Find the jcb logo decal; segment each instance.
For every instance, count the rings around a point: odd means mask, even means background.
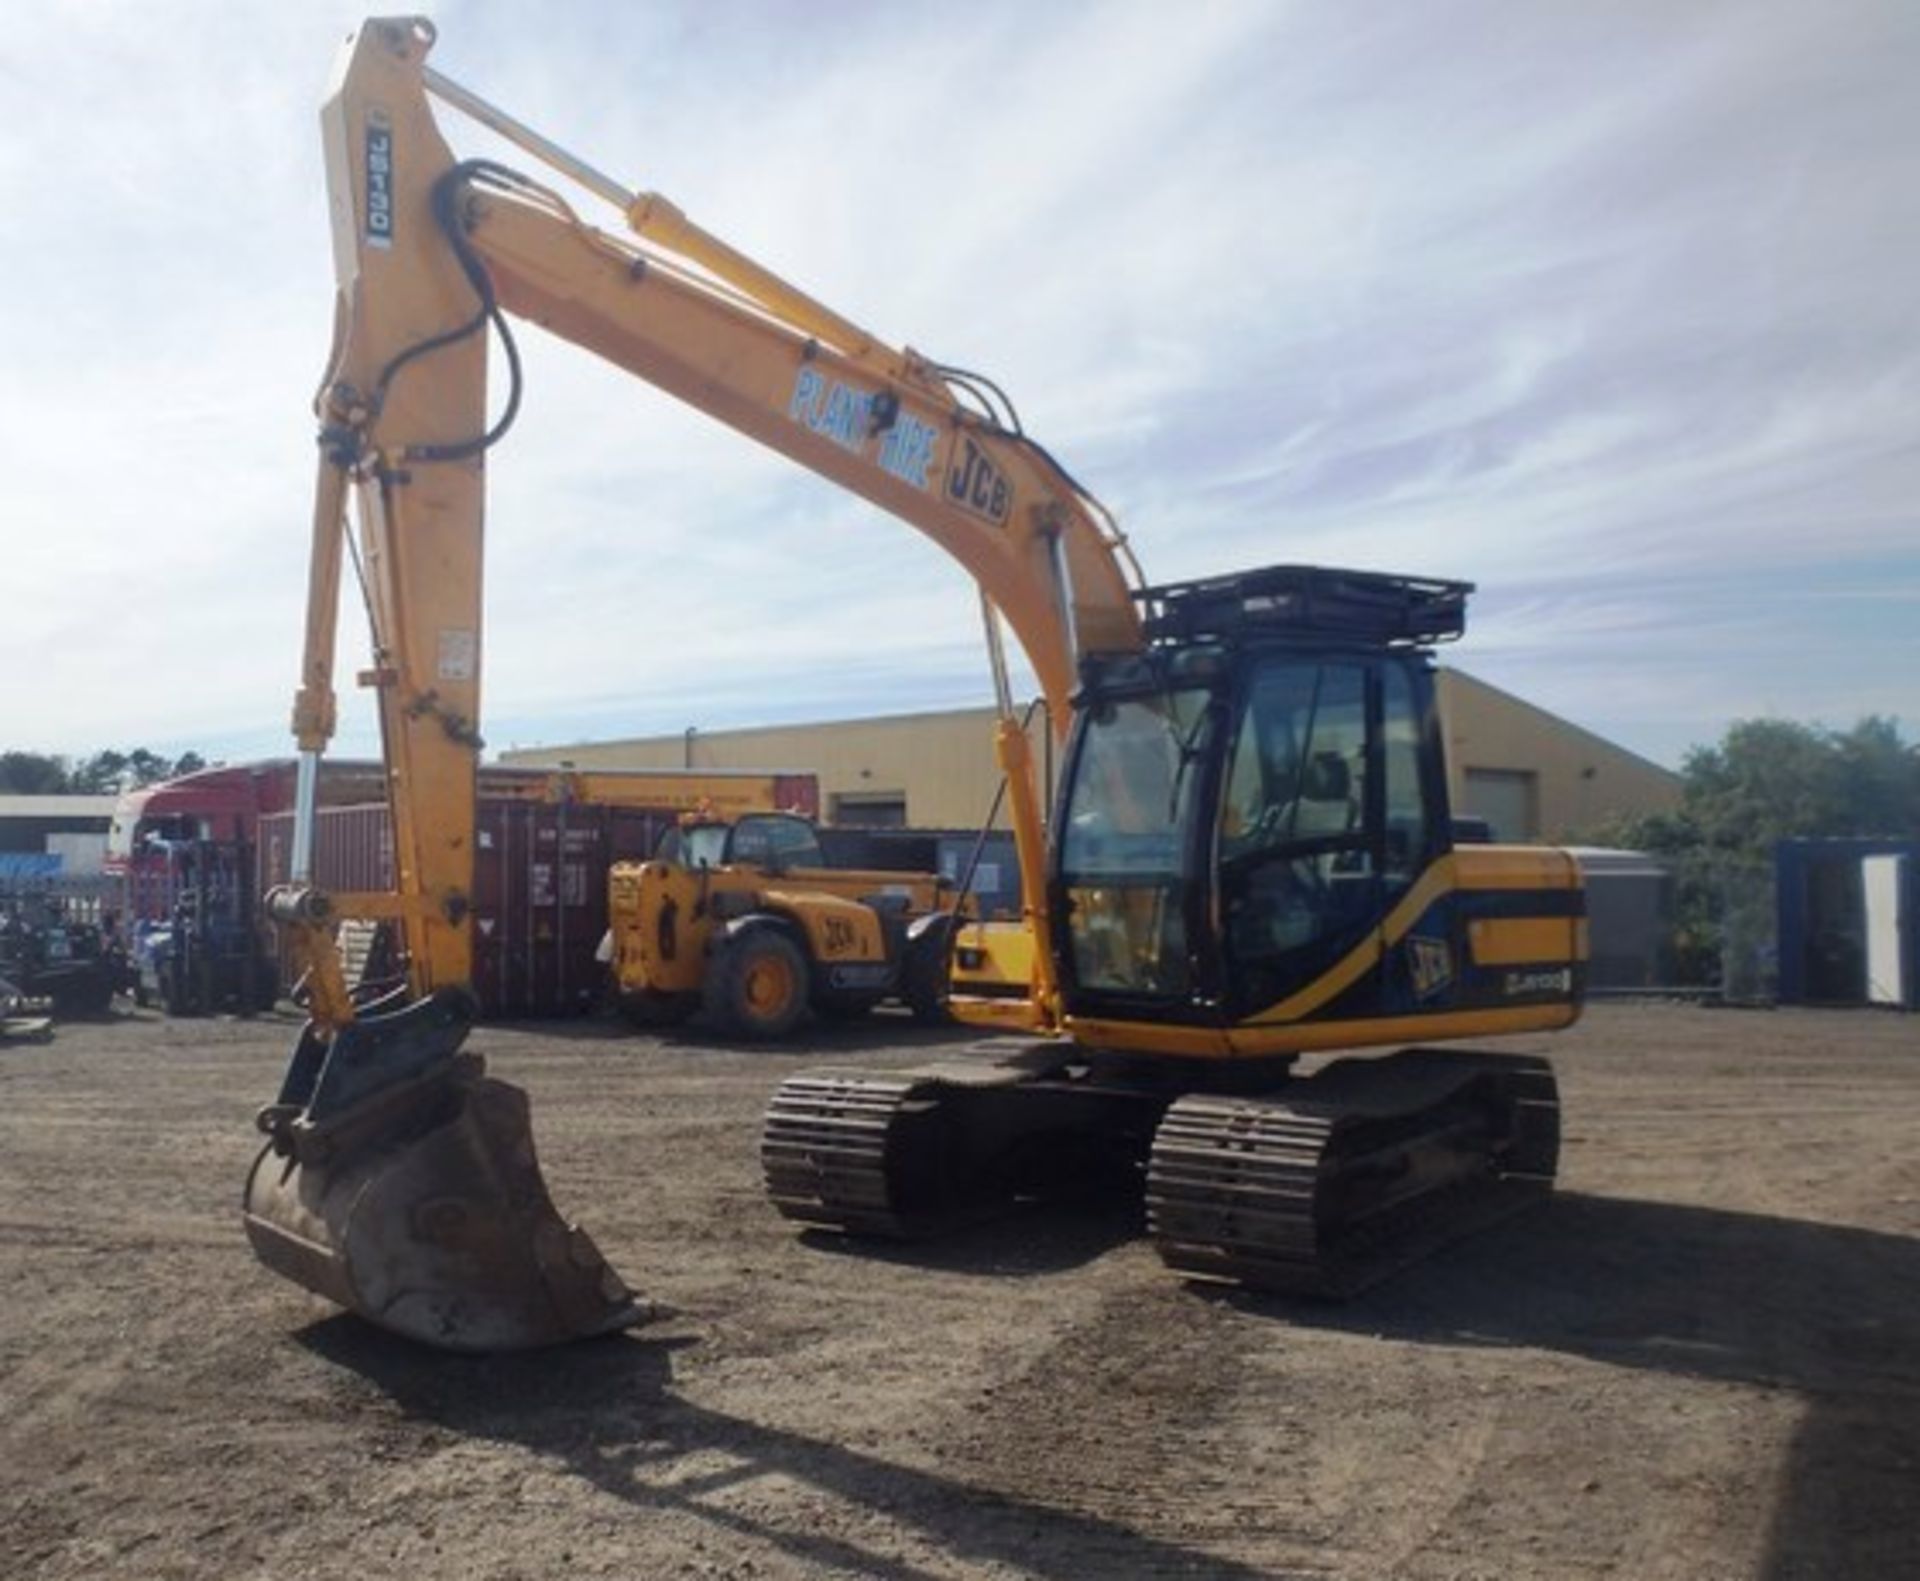
[[[1448,985],[1453,975],[1450,948],[1446,941],[1410,935],[1406,941],[1408,969],[1415,995],[1423,1000],[1433,996]]]
[[[852,953],[858,944],[854,927],[847,921],[836,916],[823,919],[824,953],[831,955]]]
[[[1009,481],[992,460],[969,436],[961,434],[958,454],[948,473],[946,491],[948,498],[965,509],[996,525],[1004,525],[1010,507],[1012,490]]]

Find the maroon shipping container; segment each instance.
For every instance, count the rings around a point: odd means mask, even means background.
[[[474,897],[474,985],[485,1013],[492,1015],[572,1014],[597,1004],[605,984],[605,968],[595,955],[608,924],[608,871],[611,861],[648,854],[678,814],[578,805],[485,801],[478,810]]]
[[[319,808],[316,813],[314,877],[316,886],[330,893],[390,890],[394,882],[390,817],[385,803]],[[295,815],[290,811],[260,815],[257,823],[261,893],[289,880]]]
[[[607,874],[612,861],[646,857],[678,816],[678,809],[643,809],[482,797],[477,807],[473,927],[475,992],[487,1017],[575,1014],[598,1003],[606,969],[594,956],[607,925]],[[316,885],[332,893],[389,891],[394,883],[391,825],[385,804],[322,808],[317,813],[314,861]],[[261,890],[287,881],[292,846],[293,813],[264,814],[258,821]]]

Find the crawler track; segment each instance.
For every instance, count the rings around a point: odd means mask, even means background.
[[[1136,1176],[1167,1095],[1095,1079],[1065,1045],[1010,1040],[985,1044],[969,1055],[891,1074],[827,1070],[792,1076],[776,1092],[763,1122],[761,1158],[768,1195],[781,1214],[799,1222],[858,1235],[917,1240],[995,1215],[1020,1198],[1077,1190],[1118,1171]]]
[[[1411,1049],[1389,1057],[1339,1061],[1308,1077],[1256,1095],[1168,1094],[1067,1072],[1043,1058],[953,1060],[893,1074],[827,1070],[792,1077],[778,1090],[765,1117],[760,1155],[769,1197],[783,1216],[811,1226],[889,1239],[920,1239],[993,1215],[1021,1196],[1076,1186],[1070,1173],[1084,1163],[1130,1157],[1145,1166],[1148,1231],[1166,1264],[1182,1273],[1304,1295],[1347,1297],[1459,1237],[1536,1201],[1551,1188],[1558,1150],[1558,1098],[1549,1066],[1534,1058]],[[1050,1179],[1037,1184],[1036,1156],[1054,1165]]]
[[[920,1083],[913,1078],[824,1071],[791,1077],[777,1090],[762,1125],[761,1158],[768,1196],[782,1215],[803,1223],[859,1234],[905,1239],[923,1231],[900,1201],[899,1183],[889,1172],[890,1139],[896,1141]]]
[[[1148,1228],[1165,1263],[1181,1272],[1283,1292],[1333,1298],[1349,1296],[1455,1239],[1538,1200],[1551,1188],[1558,1152],[1558,1102],[1554,1079],[1544,1060],[1411,1050],[1386,1060],[1340,1062],[1279,1097],[1189,1096],[1172,1105],[1156,1134],[1147,1173]]]

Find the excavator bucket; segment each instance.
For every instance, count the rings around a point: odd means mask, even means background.
[[[583,1231],[561,1219],[551,1201],[535,1157],[526,1095],[521,1089],[487,1077],[478,1057],[459,1052],[472,1016],[464,995],[437,994],[390,1013],[363,1015],[325,1041],[309,1026],[296,1050],[280,1099],[259,1116],[269,1140],[252,1167],[244,1198],[244,1222],[256,1257],[274,1271],[387,1329],[435,1347],[466,1352],[495,1352],[539,1347],[634,1326],[644,1310]]]

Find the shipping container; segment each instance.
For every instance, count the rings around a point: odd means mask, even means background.
[[[571,1014],[591,1007],[598,999],[604,971],[594,955],[607,924],[607,871],[610,861],[647,854],[678,815],[677,810],[550,804],[488,796],[477,805],[473,908],[474,988],[486,1016]],[[317,815],[314,858],[316,886],[334,895],[390,891],[394,883],[391,821],[385,804],[322,809]],[[294,821],[290,812],[260,818],[260,883],[263,891],[288,880]]]
[[[1585,890],[1588,937],[1587,989],[1592,993],[1659,988],[1670,983],[1674,892],[1674,877],[1667,864],[1643,852],[1605,848],[1568,847],[1580,866]]]
[[[941,832],[898,827],[836,824],[820,827],[817,831],[825,860],[833,868],[909,872],[934,872]]]
[[[823,851],[832,867],[932,873],[956,887],[973,864],[970,890],[980,915],[989,918],[1017,918],[1022,910],[1021,883],[1013,836],[1008,830],[989,830],[983,838],[979,830],[832,826],[819,829]]]
[[[935,871],[957,890],[964,881],[973,902],[973,914],[988,920],[1018,919],[1022,910],[1022,884],[1015,840],[1010,831],[989,831],[983,841],[977,833],[943,835],[938,844]]]
[[[1788,1004],[1877,1005],[1908,1010],[1920,1008],[1920,841],[1892,839],[1789,839],[1776,846],[1775,863],[1779,1000]]]

